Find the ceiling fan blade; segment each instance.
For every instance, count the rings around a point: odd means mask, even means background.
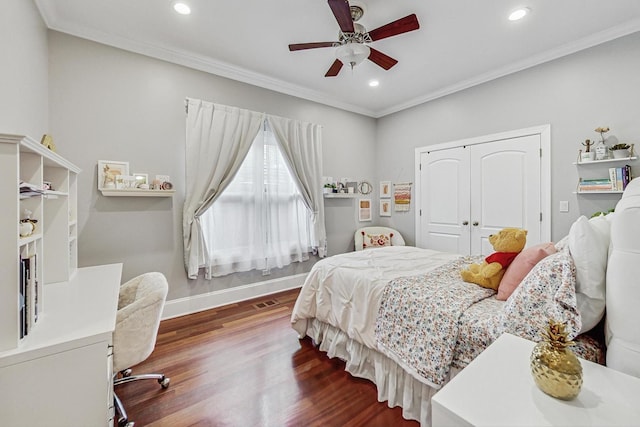
[[[289,50],[291,51],[295,51],[309,49],[329,47],[331,47],[337,42],[313,42],[311,43],[289,44]]]
[[[370,47],[370,54],[368,57],[368,59],[387,71],[399,62],[398,61],[379,51],[375,49]]]
[[[329,7],[330,7],[335,17],[342,32],[354,32],[354,28],[353,21],[351,16],[350,7],[348,0],[328,0]]]
[[[416,14],[412,14],[368,32],[369,35],[373,41],[379,40],[415,30],[420,28]]]
[[[336,59],[329,69],[325,75],[325,77],[333,77],[337,76],[343,66],[343,64],[340,60]]]

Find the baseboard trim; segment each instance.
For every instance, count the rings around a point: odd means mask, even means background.
[[[189,314],[245,300],[263,296],[283,291],[301,287],[308,273],[302,273],[300,274],[269,280],[218,291],[167,301],[164,307],[162,318],[164,320]]]

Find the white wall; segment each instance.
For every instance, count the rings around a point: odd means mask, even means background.
[[[595,211],[606,210],[614,206],[619,197],[614,195],[578,196],[574,194],[579,175],[573,164],[584,139],[600,139],[594,129],[600,126],[610,126],[610,134],[623,142],[636,142],[636,150],[640,149],[640,32],[542,65],[471,88],[380,119],[377,124],[377,144],[376,153],[380,180],[414,181],[414,148],[422,146],[551,123],[552,166],[552,239],[557,240],[566,235],[572,222],[581,214],[589,215]],[[411,244],[415,243],[415,204],[410,214],[394,214],[390,219],[384,218],[379,222],[398,228]],[[561,200],[569,201],[570,209],[569,213],[560,213],[558,207]],[[635,173],[640,174],[640,168],[636,166]]]
[[[183,265],[182,238],[182,206],[184,199],[184,171],[185,97],[191,97],[320,124],[323,128],[324,175],[372,180],[374,173],[375,120],[370,118],[179,66],[52,31],[49,35],[51,124],[58,152],[83,169],[79,179],[79,264],[83,266],[113,262],[124,262],[123,280],[146,271],[161,271],[169,278],[169,299],[206,293],[270,278],[256,272],[206,280],[188,281]],[[130,162],[130,172],[170,175],[177,192],[173,198],[102,197],[97,190],[97,160],[117,160]],[[343,252],[350,247],[357,221],[354,200],[325,203],[329,253]],[[293,274],[309,270],[297,264],[285,274]]]
[[[43,134],[48,132],[48,95],[47,91],[48,77],[47,30],[33,1],[17,0],[3,0],[0,12],[0,57],[2,61],[0,68],[0,132],[27,135],[39,141]]]

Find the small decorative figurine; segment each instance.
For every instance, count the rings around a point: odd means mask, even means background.
[[[56,147],[53,141],[53,139],[51,135],[46,134],[42,136],[41,143],[43,145],[50,150],[54,152],[56,151]]]

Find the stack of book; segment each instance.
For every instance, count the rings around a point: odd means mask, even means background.
[[[609,168],[609,178],[587,179],[583,179],[581,178],[578,184],[578,192],[620,192],[624,190],[629,182],[632,178],[631,173],[631,169],[629,165],[626,165],[622,167]]]
[[[580,179],[578,186],[578,192],[588,192],[609,191],[614,191],[613,185],[611,180],[607,178],[603,178],[601,179]]]
[[[41,188],[33,184],[28,183],[21,181],[19,186],[20,194],[20,199],[23,199],[43,194],[45,191]]]
[[[612,189],[618,191],[623,191],[631,179],[631,169],[629,165],[622,166],[624,167],[609,168],[609,176],[611,181]]]

